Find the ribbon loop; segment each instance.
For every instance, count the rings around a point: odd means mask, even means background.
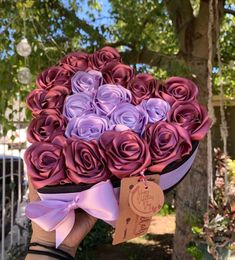
[[[73,198],[69,200],[65,201],[61,199],[62,194],[39,194],[42,200],[34,202],[29,203],[26,208],[26,216],[46,231],[56,231],[56,247],[58,247],[63,241],[71,231],[75,222],[75,209],[80,208],[87,212],[89,214],[97,218],[101,219],[110,224],[114,223],[117,219],[119,211],[118,205],[111,182],[109,180],[107,181],[98,183],[89,189],[82,192],[70,193]]]

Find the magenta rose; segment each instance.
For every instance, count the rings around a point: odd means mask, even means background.
[[[149,124],[146,129],[145,134],[145,139],[148,144],[152,160],[152,165],[147,169],[153,172],[160,172],[168,165],[172,162],[181,159],[185,155],[189,154],[192,149],[191,141],[187,131],[178,125],[169,123],[162,121],[153,124]]]
[[[37,78],[36,81],[36,85],[38,88],[48,90],[57,86],[62,86],[67,87],[70,91],[71,87],[71,80],[68,72],[64,69],[60,67],[50,67],[42,72]]]
[[[37,142],[51,142],[52,139],[57,135],[63,135],[65,131],[66,125],[65,119],[57,110],[51,109],[46,109],[48,110],[43,110],[37,117],[32,120],[27,130],[27,137],[28,141],[32,143]]]
[[[62,111],[64,103],[65,97],[71,92],[65,87],[61,86],[57,86],[47,91],[43,89],[36,89],[31,92],[30,93],[27,97],[26,101],[29,108],[32,112],[34,116],[38,115],[42,110],[47,109],[56,109],[60,111]]]
[[[25,152],[24,157],[25,162],[27,166],[27,172],[34,187],[38,189],[48,185],[55,185],[60,184],[60,182],[66,178],[65,173],[65,162],[62,148],[60,145],[53,143],[40,142],[36,142],[29,147]]]
[[[67,176],[72,182],[77,184],[80,183],[87,183],[91,184],[106,180],[109,178],[110,174],[109,170],[108,170],[104,153],[99,147],[98,143],[94,140],[88,141],[82,140],[78,138],[69,138],[66,145],[64,149],[64,153],[66,160],[67,172]]]
[[[124,87],[126,87],[130,80],[133,78],[134,74],[133,69],[129,66],[121,63],[117,61],[111,61],[105,65],[101,71],[103,75],[104,83],[109,84],[113,84],[120,85]]]
[[[88,64],[88,59],[89,55],[87,53],[81,52],[74,52],[67,55],[60,60],[59,65],[72,74],[73,74],[77,71],[86,71],[89,69]]]
[[[177,124],[181,126],[188,131],[189,134],[191,138],[191,140],[196,140],[198,141],[204,138],[212,124],[212,120],[209,117],[207,111],[204,107],[199,104],[195,102],[175,102],[167,116],[169,122],[171,122]]]
[[[172,77],[165,81],[166,82],[159,85],[156,94],[156,96],[161,98],[168,102],[171,106],[172,105],[177,101],[192,101],[196,100],[198,93],[198,88],[192,81],[185,78],[177,77]]]
[[[100,70],[102,70],[106,63],[107,63],[114,60],[119,61],[121,61],[121,59],[120,55],[117,50],[111,47],[107,46],[97,51],[93,54],[89,56],[89,61],[93,69]]]
[[[159,83],[156,79],[154,79],[152,75],[148,74],[139,74],[135,77],[128,83],[127,87],[131,92],[133,97],[132,102],[133,104],[137,105],[141,103],[141,101],[146,100],[150,98],[155,96],[155,93],[157,89],[157,87]]]
[[[135,133],[131,131],[115,132],[117,131],[108,131],[102,134],[99,141],[101,146],[105,152],[107,160],[107,165],[111,173],[120,179],[126,177],[136,175],[145,170],[149,166],[151,162],[151,158],[149,150],[147,143],[143,140]]]

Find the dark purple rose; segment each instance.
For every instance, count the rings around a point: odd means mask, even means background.
[[[37,78],[36,81],[36,86],[39,88],[47,90],[51,89],[57,86],[62,86],[68,88],[70,91],[71,87],[71,79],[68,72],[64,69],[60,67],[50,67],[42,72]]]
[[[99,138],[101,134],[109,129],[109,122],[108,118],[96,115],[97,114],[85,114],[80,117],[71,119],[68,124],[66,130],[65,135],[68,137],[78,137],[84,140],[88,140],[97,139]]]
[[[151,158],[148,146],[145,141],[140,138],[137,134],[131,131],[115,132],[117,131],[108,131],[103,133],[100,139],[100,143],[106,155],[107,161],[107,165],[111,173],[120,179],[126,177],[136,175],[145,170],[149,166],[151,162]]]
[[[67,172],[67,176],[72,182],[77,184],[80,183],[87,183],[91,184],[107,180],[110,175],[107,165],[104,153],[100,148],[96,140],[87,141],[76,138],[69,138],[66,145],[64,149],[64,153],[66,160]]]
[[[116,61],[111,61],[105,65],[101,71],[103,76],[104,82],[104,83],[109,84],[113,84],[120,85],[124,87],[126,87],[128,83],[133,77],[134,76],[133,69],[129,66]]]
[[[71,74],[73,74],[77,71],[85,71],[89,70],[88,59],[89,55],[87,53],[81,52],[72,52],[74,53],[70,53],[64,57],[60,60],[59,65],[62,67]]]
[[[212,120],[209,117],[207,111],[204,107],[199,104],[195,102],[187,102],[181,101],[183,102],[175,102],[170,111],[168,114],[168,121],[177,124],[181,126],[188,131],[189,134],[191,138],[191,140],[196,140],[198,141],[204,138],[212,124]]]
[[[161,121],[154,124],[149,124],[146,129],[144,136],[146,141],[149,145],[149,148],[152,160],[152,165],[147,169],[153,172],[160,172],[168,165],[172,162],[181,159],[185,155],[189,154],[192,149],[191,141],[187,131],[178,125],[165,122]]]
[[[139,134],[142,134],[148,122],[148,115],[146,111],[141,107],[139,106],[135,106],[129,103],[120,103],[111,114],[110,122],[112,126],[113,130],[120,131],[125,130],[128,128]]]
[[[142,73],[144,74],[139,74],[135,77],[128,83],[127,88],[131,91],[133,98],[132,103],[136,105],[140,104],[142,102],[140,101],[146,100],[152,97],[155,97],[155,93],[157,89],[157,87],[159,83],[156,79],[154,79],[152,75]]]
[[[24,157],[25,162],[27,166],[27,172],[34,187],[38,189],[48,185],[56,185],[60,184],[60,182],[66,178],[65,173],[66,172],[65,167],[65,162],[62,148],[60,145],[53,143],[40,142],[36,142],[29,147],[25,152]]]
[[[198,93],[198,88],[192,81],[185,78],[177,77],[172,77],[165,81],[167,82],[160,84],[159,83],[158,89],[156,93],[156,96],[163,99],[169,103],[171,105],[172,105],[177,101],[192,101],[196,100]]]
[[[61,86],[57,86],[47,91],[43,89],[34,89],[27,97],[26,101],[29,108],[32,112],[34,116],[38,115],[42,110],[47,109],[56,109],[60,111],[62,111],[64,103],[65,98],[69,93],[69,92],[68,88]]]
[[[111,47],[107,46],[97,51],[93,54],[89,56],[89,60],[92,68],[98,70],[102,70],[102,69],[106,63],[107,63],[114,60],[118,61],[122,61],[121,60],[120,54],[117,51],[117,50]]]
[[[101,86],[100,86],[95,96],[94,101],[97,110],[97,114],[102,115],[110,115],[115,108],[119,103],[126,102],[131,102],[131,95],[130,91],[126,89],[119,85],[114,85],[106,84]]]
[[[154,123],[158,121],[165,121],[168,113],[170,109],[170,105],[165,101],[159,98],[151,98],[147,100],[143,100],[140,105],[148,114],[149,121],[150,123]]]
[[[103,81],[101,72],[92,70],[87,72],[79,71],[73,76],[71,80],[72,88],[73,93],[86,92],[93,94],[95,93],[98,88],[102,83],[102,81]]]
[[[28,141],[32,143],[37,142],[51,142],[52,139],[57,135],[63,135],[65,131],[66,123],[64,118],[57,110],[51,109],[46,109],[48,110],[43,110],[37,117],[32,120],[27,130],[27,137]]]
[[[83,115],[84,114],[90,113],[94,113],[95,112],[95,108],[93,103],[93,99],[91,96],[84,92],[81,92],[67,97],[64,104],[63,115],[69,120],[75,117],[79,117]]]

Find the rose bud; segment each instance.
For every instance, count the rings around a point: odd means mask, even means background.
[[[86,140],[98,139],[102,133],[108,130],[109,128],[109,122],[108,118],[96,115],[97,114],[85,114],[80,117],[71,119],[68,124],[66,130],[65,135],[68,137],[77,137]]]
[[[116,61],[111,61],[104,66],[101,72],[102,72],[104,83],[109,84],[113,84],[120,85],[124,87],[126,87],[128,83],[133,77],[134,75],[133,70],[134,69],[129,66]]]
[[[191,141],[187,131],[181,127],[175,124],[168,123],[163,121],[161,121],[154,124],[149,124],[146,129],[144,136],[147,143],[148,143],[153,165],[147,169],[153,172],[160,172],[168,165],[172,162],[181,159],[185,155],[189,154],[192,149]]]
[[[102,134],[99,141],[101,146],[105,152],[107,160],[107,165],[111,173],[120,179],[126,177],[140,174],[143,171],[149,166],[151,162],[151,158],[148,146],[145,141],[140,138],[137,134],[133,132],[128,130],[128,131],[119,132],[113,131],[108,131]]]
[[[49,142],[57,135],[63,135],[65,131],[66,124],[65,119],[57,110],[51,109],[46,109],[48,110],[43,110],[37,117],[32,120],[27,130],[27,138],[29,142],[33,143],[42,141]]]
[[[136,105],[137,105],[141,103],[141,101],[146,100],[152,97],[155,97],[155,93],[158,85],[159,84],[157,80],[154,79],[152,75],[142,73],[144,74],[139,74],[135,77],[128,83],[127,88],[128,89],[131,91],[133,98],[132,103]]]
[[[196,100],[198,93],[198,88],[195,84],[195,83],[188,79],[179,77],[172,77],[165,81],[167,82],[160,84],[159,85],[156,94],[156,96],[163,99],[169,103],[171,105],[172,105],[177,101],[192,101]]]
[[[126,89],[119,85],[116,85],[106,84],[101,86],[100,86],[95,96],[94,101],[98,116],[99,115],[105,115],[109,116],[116,107],[119,104],[123,102],[131,102],[131,95],[130,91]]]
[[[60,60],[59,65],[62,67],[71,74],[73,74],[77,71],[86,71],[89,69],[88,64],[88,54],[83,52],[72,52],[74,53],[70,53],[64,57]]]
[[[34,187],[38,189],[48,185],[55,185],[60,184],[60,182],[66,178],[65,173],[65,164],[63,152],[62,147],[58,144],[42,142],[36,142],[29,147],[25,152],[24,157],[25,162],[27,166],[27,172]]]
[[[36,85],[38,88],[48,90],[57,86],[63,86],[69,89],[70,90],[71,89],[71,85],[69,73],[67,71],[60,67],[50,67],[42,72],[37,78],[36,81]]]
[[[104,153],[100,148],[96,140],[86,141],[79,138],[69,138],[66,145],[64,149],[64,153],[66,160],[67,172],[67,176],[72,182],[77,184],[82,182],[83,183],[89,183],[89,184],[107,180],[110,175],[107,165]]]
[[[188,131],[189,134],[191,138],[191,140],[196,140],[198,141],[204,138],[212,124],[212,120],[209,117],[207,111],[204,107],[199,104],[195,102],[175,102],[167,116],[168,117],[168,121],[177,124],[181,126]]]
[[[117,50],[111,47],[107,46],[97,51],[93,54],[89,56],[89,61],[91,65],[92,68],[98,70],[102,70],[102,69],[105,65],[107,63],[114,60],[118,61],[122,61],[121,60],[120,54],[117,51]]]
[[[103,81],[101,72],[92,70],[88,72],[79,71],[73,76],[71,80],[72,88],[73,93],[86,92],[91,93],[89,94],[94,94],[98,88],[102,83],[102,81]]]

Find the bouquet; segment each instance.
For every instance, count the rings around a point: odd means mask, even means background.
[[[33,144],[25,151],[25,160],[32,183],[37,190],[42,201],[29,204],[26,211],[28,217],[49,231],[56,229],[58,246],[72,229],[73,221],[68,225],[67,233],[63,235],[58,227],[59,223],[73,213],[74,209],[81,208],[90,214],[107,222],[113,224],[118,216],[118,196],[117,191],[121,179],[131,177],[156,173],[160,174],[160,186],[162,190],[166,190],[178,183],[189,170],[196,155],[198,143],[206,134],[211,125],[211,121],[205,108],[197,102],[198,88],[192,81],[179,77],[172,77],[164,81],[157,80],[151,75],[146,73],[136,74],[132,67],[122,63],[119,53],[111,47],[105,47],[92,54],[77,52],[71,53],[60,60],[58,64],[45,70],[37,77],[36,88],[27,96],[27,105],[32,112],[33,118],[27,130],[28,141]],[[52,215],[56,215],[60,218],[54,224]],[[39,205],[46,210],[37,210]],[[43,222],[50,222],[50,228]]]

